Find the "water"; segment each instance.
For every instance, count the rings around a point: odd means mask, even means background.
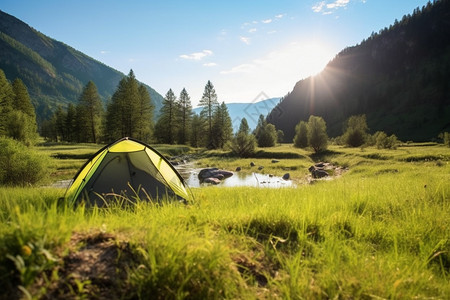
[[[293,187],[295,186],[291,180],[285,180],[280,177],[270,175],[266,174],[258,173],[247,174],[238,172],[234,172],[234,175],[228,178],[222,180],[220,184],[216,185],[222,187],[236,187],[240,186],[259,187],[277,188],[288,187]],[[184,167],[182,168],[177,168],[181,175],[185,180],[189,187],[202,187],[211,185],[212,184],[200,183],[198,178],[198,174],[201,169],[191,169]]]

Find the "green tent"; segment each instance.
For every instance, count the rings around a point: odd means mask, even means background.
[[[96,153],[79,171],[66,192],[65,199],[75,204],[84,203],[101,207],[113,200],[129,198],[132,202],[138,198],[143,200],[158,201],[167,197],[176,198],[187,202],[193,196],[188,192],[188,188],[183,179],[167,159],[150,146],[131,138],[122,138],[106,146]]]

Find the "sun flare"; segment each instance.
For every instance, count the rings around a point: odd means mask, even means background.
[[[332,54],[327,47],[317,43],[309,43],[305,44],[299,45],[298,50],[299,68],[300,66],[302,76],[304,77],[316,75],[324,69],[326,65],[332,58]]]

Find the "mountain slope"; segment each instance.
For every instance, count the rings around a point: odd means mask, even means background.
[[[449,87],[450,69],[450,0],[441,0],[420,9],[416,9],[412,15],[405,16],[402,20],[372,36],[359,45],[342,50],[326,67],[320,74],[297,82],[292,92],[285,96],[269,115],[267,120],[285,133],[286,141],[292,141],[295,125],[302,120],[307,121],[310,115],[322,116],[326,122],[329,135],[334,137],[342,134],[344,123],[351,115],[366,114],[370,132],[381,130],[389,134],[395,134],[402,140],[424,141],[436,138],[440,132],[450,131],[450,91]]]
[[[27,87],[33,102],[39,121],[47,118],[58,105],[64,105],[77,102],[83,88],[90,79],[96,84],[100,96],[105,103],[115,91],[118,83],[125,75],[58,41],[52,39],[37,31],[18,19],[0,10],[0,67],[11,81],[20,77]],[[146,86],[156,107],[155,112],[158,112],[162,102],[162,96],[150,87]]]

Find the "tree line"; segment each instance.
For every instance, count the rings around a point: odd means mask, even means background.
[[[283,133],[276,131],[274,125],[267,123],[262,115],[254,132],[250,133],[248,128],[233,135],[232,122],[226,104],[218,102],[218,97],[213,84],[209,80],[205,86],[199,105],[202,109],[199,115],[193,113],[191,99],[187,90],[183,88],[178,98],[171,88],[165,95],[158,119],[154,122],[154,105],[145,87],[136,80],[134,73],[131,69],[129,74],[120,81],[116,90],[104,109],[95,85],[91,80],[85,86],[76,105],[70,103],[66,109],[59,105],[51,119],[43,122],[40,134],[48,140],[58,142],[63,141],[68,142],[91,143],[110,142],[125,136],[132,137],[149,143],[182,144],[213,149],[229,147],[233,148],[238,134],[253,135],[254,139],[250,138],[252,147],[246,149],[245,154],[238,152],[245,155],[255,150],[256,146],[267,147],[273,146]],[[248,123],[244,118],[241,122]]]

